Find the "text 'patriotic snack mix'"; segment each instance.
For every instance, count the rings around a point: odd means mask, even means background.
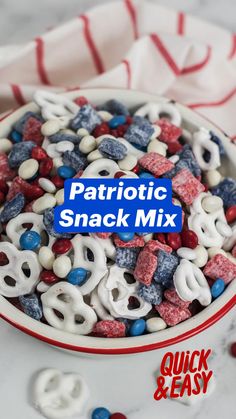
[[[172,327],[198,313],[220,296],[228,285],[236,276],[236,180],[220,175],[221,158],[225,152],[220,139],[213,133],[200,126],[193,134],[184,129],[180,112],[174,103],[161,102],[145,104],[135,109],[130,109],[114,98],[99,106],[89,103],[85,97],[79,96],[73,101],[67,97],[43,91],[37,91],[34,99],[39,108],[39,112],[28,111],[14,124],[8,138],[0,139],[0,171],[1,231],[0,254],[0,294],[29,316],[55,328],[79,335],[113,338],[142,335]],[[64,180],[72,178],[113,178],[120,179],[139,178],[167,178],[172,180],[173,194],[173,203],[182,207],[182,233],[155,233],[148,234],[138,232],[81,234],[59,233],[54,229],[54,208],[64,202]]]

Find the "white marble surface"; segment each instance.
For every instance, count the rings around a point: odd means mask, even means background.
[[[229,314],[222,321],[205,332],[198,338],[193,338],[186,343],[170,348],[174,351],[196,346],[213,348],[215,353],[212,364],[217,380],[217,386],[213,395],[208,399],[193,407],[186,407],[170,400],[155,402],[153,398],[153,393],[155,389],[155,374],[159,365],[160,354],[155,351],[141,356],[118,358],[93,359],[89,358],[78,358],[58,351],[17,331],[1,320],[0,325],[0,417],[6,419],[39,419],[40,415],[34,410],[31,404],[31,389],[32,377],[36,371],[46,367],[60,368],[66,371],[78,371],[86,378],[91,389],[91,397],[86,410],[82,418],[88,419],[92,408],[102,404],[113,411],[123,411],[129,419],[183,419],[218,419],[224,416],[228,419],[233,419],[236,414],[235,391],[236,362],[228,353],[229,343],[236,340],[236,322],[230,319],[235,312],[235,308],[233,313]],[[102,1],[86,0],[40,0],[37,4],[31,0],[0,0],[0,44],[23,42],[41,33],[48,28],[77,15],[92,5],[102,3]],[[235,31],[236,0],[151,0],[187,11],[221,25]]]

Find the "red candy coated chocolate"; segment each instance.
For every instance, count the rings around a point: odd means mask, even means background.
[[[230,348],[230,352],[233,357],[236,357],[236,342],[235,342],[233,343],[232,343]]]
[[[87,98],[84,96],[79,96],[79,97],[74,99],[74,101],[77,105],[81,107],[87,104],[88,102]]]
[[[118,413],[113,413],[110,417],[110,419],[127,419],[127,415],[126,417],[124,414],[117,412]]]
[[[38,146],[37,146],[33,148],[31,152],[31,156],[32,158],[38,160],[36,161],[40,161],[48,157],[46,152],[42,147]]]
[[[182,245],[189,248],[194,249],[197,247],[198,243],[198,238],[195,232],[191,230],[185,230],[181,232]]]
[[[156,253],[158,250],[162,250],[168,253],[170,253],[172,252],[172,248],[169,246],[160,242],[157,240],[150,240],[146,243],[145,247],[145,251],[146,250],[152,253]]]
[[[93,131],[92,135],[96,138],[103,135],[108,134],[110,134],[110,129],[107,123],[106,122],[102,122],[100,125],[96,126],[96,127]]]
[[[8,158],[6,154],[4,153],[0,153],[0,179],[7,181],[8,181],[12,180],[15,176],[16,175],[16,171],[15,170],[10,168],[8,162]]]
[[[59,282],[59,278],[55,275],[53,271],[47,270],[43,270],[40,274],[40,279],[47,284],[52,284],[57,282],[58,280]]]
[[[182,129],[176,126],[167,120],[168,119],[163,118],[158,121],[158,124],[161,128],[161,132],[159,136],[160,141],[162,141],[168,144],[170,143],[177,142],[177,141],[182,134]]]
[[[97,322],[94,326],[93,331],[93,335],[100,337],[113,338],[125,337],[126,333],[126,328],[124,323],[114,320],[104,320]]]
[[[233,223],[236,219],[236,205],[235,205],[233,206],[232,206],[227,209],[225,214],[227,222],[229,223]]]
[[[53,176],[50,180],[55,184],[53,185],[57,186],[55,187],[60,189],[64,187],[64,179],[57,175]]]
[[[167,236],[167,242],[170,247],[174,250],[175,250],[179,249],[182,245],[181,237],[180,234],[176,233],[168,233]]]
[[[40,163],[39,168],[39,172],[41,176],[46,177],[49,175],[53,167],[53,160],[50,158],[44,158]]]
[[[52,251],[57,254],[64,254],[68,252],[72,247],[72,244],[70,240],[68,239],[57,239],[54,243],[52,247]]]

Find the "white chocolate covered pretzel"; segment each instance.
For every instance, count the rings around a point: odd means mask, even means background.
[[[46,369],[39,373],[34,384],[33,392],[35,405],[44,416],[49,419],[65,419],[75,415],[81,414],[89,397],[89,389],[84,379],[79,374],[71,373],[64,374],[60,371],[55,369]]]
[[[177,126],[180,126],[182,118],[180,113],[177,108],[173,104],[169,103],[153,103],[151,102],[146,104],[140,108],[135,112],[135,115],[143,117],[148,117],[148,118],[151,123],[155,123],[157,121],[161,118],[163,114],[167,114],[169,118],[171,123]]]
[[[146,315],[151,310],[152,306],[147,302],[137,295],[137,291],[139,283],[134,279],[132,283],[128,283],[125,277],[125,273],[131,275],[131,272],[127,269],[123,268],[119,268],[117,265],[113,265],[110,269],[108,275],[99,283],[98,288],[98,295],[104,306],[105,306],[112,316],[116,317],[123,317],[129,319],[137,319]],[[129,308],[129,301],[130,297],[135,297],[138,301],[140,305],[138,308],[132,309]]]
[[[97,320],[97,317],[93,309],[85,303],[79,288],[69,283],[63,281],[57,283],[51,287],[48,291],[41,295],[44,316],[50,325],[58,329],[77,334],[84,335],[89,333],[92,331],[93,327]]]
[[[20,251],[12,244],[8,242],[0,242],[0,251],[6,255],[8,259],[8,264],[1,266],[0,273],[0,294],[6,297],[16,297],[27,294],[33,292],[35,287],[39,281],[39,276],[41,269],[40,265],[38,261],[37,256],[33,251],[27,250]]]
[[[212,299],[211,295],[210,288],[205,277],[203,273],[196,265],[185,259],[182,259],[175,272],[173,279],[176,290],[180,298],[185,301],[192,301],[196,299],[200,302],[201,305],[206,306],[210,304]]]
[[[32,224],[32,225],[31,229],[39,234],[41,234],[44,229],[45,231],[45,228],[43,222],[43,216],[35,213],[33,212],[24,212],[13,218],[9,221],[6,227],[6,231],[7,235],[15,246],[18,248],[20,248],[19,240],[21,236],[27,229],[23,227],[23,224]]]
[[[62,123],[61,128],[67,126],[69,120],[73,118],[79,110],[81,108],[77,104],[70,99],[63,95],[56,94],[48,91],[41,90],[37,90],[34,95],[34,100],[41,109],[42,114],[43,118],[47,120],[56,119],[60,119]]]

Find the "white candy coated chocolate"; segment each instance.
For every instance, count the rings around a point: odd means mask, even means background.
[[[79,144],[79,149],[82,153],[86,154],[90,153],[94,150],[96,149],[97,144],[95,139],[92,135],[88,135],[83,137]]]
[[[192,301],[196,299],[204,306],[208,306],[211,302],[212,297],[211,296],[210,288],[205,277],[203,273],[196,265],[185,259],[182,259],[175,272],[173,279],[176,291],[180,298],[185,301]]]
[[[129,171],[133,169],[137,164],[138,160],[136,156],[134,155],[128,155],[123,159],[118,161],[119,168],[122,170],[127,170]]]
[[[58,276],[60,278],[66,278],[71,269],[72,263],[71,265],[71,261],[69,257],[65,255],[60,255],[62,256],[57,257],[54,262],[53,265],[53,271],[57,277]]]
[[[39,281],[39,276],[41,269],[38,261],[37,256],[34,252],[29,250],[19,251],[13,244],[6,242],[0,242],[0,252],[2,252],[8,257],[9,263],[1,267],[0,272],[0,294],[6,297],[19,297],[19,296],[31,293],[34,291],[35,287]],[[9,285],[8,280],[6,283],[6,277],[10,277],[13,283]],[[24,273],[23,268],[27,267],[29,275]]]
[[[81,415],[85,405],[89,397],[89,389],[84,379],[79,375],[75,373],[70,373],[64,374],[60,371],[55,369],[45,369],[38,374],[33,387],[34,404],[45,417],[49,419],[65,419],[77,415]]]
[[[53,208],[56,204],[56,199],[53,194],[45,193],[42,197],[38,198],[33,204],[33,211],[37,214],[42,214],[45,210],[49,208]]]
[[[65,96],[56,94],[48,91],[41,90],[37,90],[34,95],[34,100],[41,109],[42,115],[44,119],[48,120],[55,119],[59,118],[61,122],[61,126],[67,126],[69,119],[72,119],[76,115],[80,108],[79,106],[70,99]]]
[[[5,138],[1,138],[0,141],[0,153],[4,153],[8,154],[11,150],[13,146],[13,144],[9,139]]]
[[[44,177],[40,178],[39,177],[38,183],[41,188],[46,192],[50,193],[54,193],[56,192],[56,188],[54,184],[50,179],[46,178],[42,178]]]
[[[146,322],[146,329],[149,333],[153,333],[159,331],[164,330],[167,326],[166,322],[160,317],[151,317],[153,318],[149,318]]]
[[[148,314],[152,307],[152,305],[142,299],[137,293],[139,283],[133,278],[134,283],[128,283],[125,277],[125,273],[131,275],[131,272],[127,269],[118,267],[117,265],[113,265],[110,269],[108,273],[98,285],[98,295],[103,305],[106,307],[110,314],[116,318],[119,317],[123,317],[129,319],[138,319]],[[135,309],[129,309],[129,299],[131,296],[136,298],[139,302],[140,306]],[[114,289],[119,294],[114,297]]]
[[[42,125],[41,129],[41,133],[45,136],[50,136],[55,134],[60,130],[61,126],[60,121],[57,119],[51,119],[53,120],[48,120]]]
[[[150,152],[155,152],[165,157],[167,153],[167,145],[164,143],[156,139],[152,140],[151,140],[148,145],[147,150],[148,154]]]
[[[222,179],[222,177],[219,171],[215,170],[210,170],[205,173],[205,177],[207,184],[210,188],[214,187],[218,185]]]
[[[18,170],[18,173],[21,178],[25,180],[30,179],[37,173],[39,166],[39,164],[37,160],[33,159],[27,159],[21,164]]]
[[[93,327],[97,320],[97,317],[94,311],[91,307],[84,303],[82,295],[79,288],[65,281],[63,281],[55,284],[45,293],[41,295],[44,316],[49,324],[55,328],[76,334],[83,335],[90,333],[92,331]],[[55,312],[55,310],[63,315],[60,318]],[[84,320],[81,324],[79,321],[80,319]]]
[[[143,117],[148,117],[149,120],[152,124],[161,118],[163,114],[167,114],[169,119],[170,119],[171,123],[177,126],[180,126],[182,118],[180,113],[176,107],[176,106],[170,103],[155,103],[151,102],[146,104],[140,108],[134,114]]]
[[[55,258],[54,254],[51,249],[47,246],[42,246],[39,250],[38,256],[39,262],[46,270],[50,270],[52,269]]]
[[[90,272],[90,276],[87,280],[83,285],[79,287],[80,291],[83,295],[89,294],[97,285],[107,272],[107,268],[105,251],[96,239],[88,236],[84,236],[77,234],[71,241],[73,248],[74,255],[73,268],[83,268]],[[87,253],[89,249],[93,256],[94,261],[89,261]]]

